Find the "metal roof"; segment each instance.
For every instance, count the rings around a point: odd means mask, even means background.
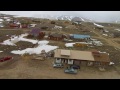
[[[77,34],[73,34],[73,38],[77,39],[81,39],[90,38],[90,35],[83,35]]]

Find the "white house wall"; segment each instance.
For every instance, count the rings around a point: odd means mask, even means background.
[[[68,64],[73,64],[73,60],[68,60]]]
[[[57,58],[56,59],[56,63],[61,63],[61,59]]]

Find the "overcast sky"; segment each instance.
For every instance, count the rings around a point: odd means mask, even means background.
[[[0,11],[0,13],[6,14],[10,14],[24,16],[31,16],[29,17],[35,16],[39,16],[39,14],[55,15],[69,15],[78,16],[90,18],[97,21],[104,21],[102,22],[107,21],[109,21],[119,19],[120,21],[120,11]]]

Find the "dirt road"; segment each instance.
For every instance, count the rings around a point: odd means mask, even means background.
[[[93,30],[93,34],[94,33],[99,36],[96,38],[99,38],[105,40],[108,44],[109,45],[114,47],[118,49],[120,49],[120,44],[118,44],[118,43],[114,41],[114,39],[109,38],[105,38],[105,37],[95,30]]]

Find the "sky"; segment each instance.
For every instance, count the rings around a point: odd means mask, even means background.
[[[117,20],[119,19],[120,21],[120,11],[0,11],[0,13],[6,14],[17,15],[31,17],[35,16],[39,16],[40,14],[53,15],[66,15],[79,16],[92,19],[98,21],[103,22]]]

